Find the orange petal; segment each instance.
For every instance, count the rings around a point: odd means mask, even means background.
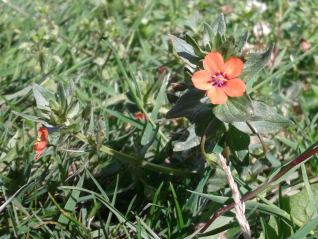
[[[209,91],[208,89],[207,95],[213,104],[224,104],[227,100],[228,97],[227,96],[224,92],[223,89],[215,87],[212,87]]]
[[[230,57],[225,63],[223,68],[223,72],[226,74],[229,79],[234,78],[238,76],[239,76],[243,69],[244,65],[241,59],[240,59],[236,57]]]
[[[34,142],[33,147],[33,149],[36,153],[34,160],[38,160],[43,152],[48,146],[48,130],[47,128],[42,126],[42,127],[39,128],[38,133],[38,140]]]
[[[48,144],[46,143],[48,142],[42,141],[44,142],[40,141],[38,141],[34,143],[33,148],[36,153],[35,158],[34,156],[34,160],[38,160],[42,154],[45,149],[46,149]]]
[[[229,96],[232,97],[238,97],[243,95],[246,89],[245,83],[241,80],[236,78],[229,80],[224,88],[223,88],[225,93]]]
[[[48,130],[47,128],[42,126],[42,127],[39,128],[38,132],[38,136],[41,140],[42,141],[48,141]]]
[[[222,55],[218,52],[209,52],[205,57],[203,61],[203,65],[204,69],[212,72],[213,74],[218,71],[221,71],[224,65],[224,61]]]
[[[33,146],[34,151],[42,151],[47,147],[48,143],[45,141],[36,141]]]
[[[195,72],[192,77],[192,81],[195,88],[202,90],[207,90],[211,88],[213,86],[209,82],[211,79],[211,72],[210,72],[206,70],[202,70]]]
[[[139,111],[140,112],[136,112],[134,115],[135,119],[140,120],[146,120],[146,115]]]

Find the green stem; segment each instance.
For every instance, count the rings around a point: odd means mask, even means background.
[[[247,126],[249,127],[253,134],[255,134],[258,138],[262,146],[263,150],[263,154],[266,155],[267,153],[267,147],[265,143],[260,135],[257,131],[251,124],[249,121],[246,121]]]
[[[160,165],[143,160],[119,151],[117,151],[102,144],[99,150],[104,153],[108,155],[133,164],[137,166],[140,166],[148,170],[154,171],[155,172],[159,172],[170,175],[184,176],[185,177],[190,176],[196,174],[196,171],[186,171],[182,169],[176,169],[161,165]],[[80,140],[83,142],[88,143],[88,139],[85,135],[81,133],[77,133],[75,136]]]

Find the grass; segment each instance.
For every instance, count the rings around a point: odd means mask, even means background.
[[[228,238],[243,238],[232,211],[222,215],[210,227],[205,236],[194,234],[199,224],[205,222],[222,206],[231,202],[231,194],[222,171],[206,164],[199,147],[181,151],[172,150],[176,140],[191,124],[186,118],[166,119],[165,115],[171,108],[172,83],[190,85],[183,67],[169,40],[169,34],[183,37],[185,33],[202,39],[204,22],[212,23],[223,10],[227,25],[226,34],[240,35],[246,30],[250,36],[247,42],[255,48],[248,51],[262,51],[273,45],[273,55],[267,67],[251,79],[250,97],[272,104],[286,117],[293,120],[294,124],[278,133],[261,135],[269,150],[267,156],[261,155],[262,147],[255,135],[251,137],[247,156],[241,161],[234,160],[231,165],[242,194],[257,188],[289,161],[318,141],[317,124],[318,95],[317,70],[318,11],[314,1],[268,1],[266,12],[247,11],[245,1],[214,1],[148,0],[110,1],[106,0],[44,1],[13,0],[0,2],[0,205],[0,238],[180,238],[218,238],[222,233]],[[289,172],[287,181],[273,187],[271,191],[257,195],[257,199],[246,203],[246,213],[254,238],[314,238],[317,230],[317,155],[296,170]],[[50,146],[38,161],[34,161],[33,143],[36,138],[38,124],[35,119],[24,119],[22,114],[40,116],[32,90],[33,82],[56,93],[59,84],[66,85],[72,81],[76,87],[72,100],[79,103],[80,111],[74,110],[70,121],[74,127],[70,130],[61,129],[50,132]],[[258,22],[267,22],[270,26],[270,34],[261,36],[252,31]],[[145,113],[147,120],[138,120],[133,116],[137,112]],[[304,43],[310,44],[309,50],[304,49]],[[58,100],[62,102],[60,89]],[[296,201],[309,202],[304,205]]]

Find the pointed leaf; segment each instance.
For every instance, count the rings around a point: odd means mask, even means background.
[[[173,35],[169,35],[170,39],[172,43],[173,47],[181,59],[188,65],[193,68],[195,68],[197,64],[199,59],[198,58],[193,47],[184,40]]]
[[[158,94],[156,100],[156,102],[153,109],[150,117],[154,122],[158,117],[158,115],[160,108],[164,102],[166,94],[165,94],[168,83],[170,78],[170,74],[168,74],[165,78],[161,86]],[[151,140],[152,136],[155,132],[156,130],[150,122],[148,122],[145,129],[144,133],[141,140],[141,144],[144,145],[148,144]]]
[[[259,133],[272,133],[282,128],[288,127],[292,122],[283,116],[277,113],[276,109],[265,104],[265,103],[258,101],[251,102],[245,97],[241,97],[238,99],[234,99],[228,100],[226,104],[216,106],[213,110],[216,117],[221,121],[233,124],[237,128],[242,131],[250,134],[253,133],[249,126],[248,126],[247,122]]]
[[[43,87],[39,85],[34,83],[35,84],[32,84],[33,95],[34,95],[36,102],[38,108],[43,109],[48,109],[46,108],[50,105],[49,104],[50,99],[53,99],[54,95],[53,93]]]
[[[294,195],[289,197],[290,211],[291,209],[290,214],[299,221],[304,224],[312,220],[313,217],[315,212],[315,207],[310,207],[310,199],[307,192],[305,188],[298,193]],[[312,188],[313,198],[317,205],[318,201],[318,184],[313,184],[309,186]]]
[[[307,238],[306,236],[308,235],[315,230],[316,232],[318,223],[318,217],[316,217],[310,221],[298,230],[293,236],[289,237],[289,239],[300,239]],[[313,237],[312,237],[310,238],[315,238]]]
[[[24,113],[13,111],[14,114],[19,116],[23,118],[31,121],[34,122],[40,123],[46,126],[47,127],[51,127],[53,126],[47,123],[47,122],[43,120],[39,117],[31,115],[26,114]]]
[[[244,68],[243,75],[244,73],[244,78],[248,78],[249,80],[247,83],[247,90],[248,94],[251,91],[253,83],[257,78],[259,72],[265,67],[269,60],[272,52],[273,46],[270,46],[268,50],[262,53],[251,53],[247,58],[245,63],[244,64]]]
[[[78,200],[80,195],[80,191],[76,190],[74,190],[69,193],[69,197],[64,207],[64,210],[68,212],[72,212],[74,211]],[[69,219],[63,215],[60,215],[58,222],[65,225],[66,224],[69,222]],[[84,175],[82,175],[79,180],[76,186],[77,187],[81,188],[83,186],[84,180]]]
[[[185,117],[187,118],[192,122],[194,122],[200,120],[200,115],[205,112],[211,111],[211,106],[212,105],[203,103],[199,100],[204,96],[204,92],[195,89],[191,89],[188,91],[180,97],[176,103],[171,109],[171,110],[167,112],[166,118],[170,119],[173,118]]]
[[[242,50],[242,49],[247,41],[249,36],[248,32],[245,32],[236,42],[235,50],[237,54],[240,54]]]
[[[184,151],[192,148],[195,147],[200,144],[200,137],[198,136],[197,135],[195,131],[195,125],[191,125],[187,130],[188,134],[188,136],[186,140],[184,141],[179,141],[174,143],[173,146],[173,151],[177,152],[180,151]]]
[[[224,15],[225,14],[221,13],[216,20],[212,23],[211,28],[215,35],[219,34],[220,36],[224,36],[226,31],[226,27]]]

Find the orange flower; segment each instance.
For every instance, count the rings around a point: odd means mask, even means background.
[[[135,113],[134,114],[134,118],[138,120],[146,120],[146,115],[139,111]]]
[[[194,73],[192,77],[192,81],[195,87],[198,89],[207,91],[207,95],[213,104],[223,104],[228,100],[228,96],[233,97],[238,97],[243,95],[246,89],[245,84],[243,81],[237,78],[239,76],[243,69],[244,64],[243,64],[242,60],[236,57],[231,57],[224,62],[222,55],[218,52],[210,52],[204,57],[203,64],[204,70],[200,70]]]
[[[38,137],[36,141],[37,142],[34,142],[33,148],[36,153],[34,160],[38,160],[41,155],[43,152],[48,146],[48,131],[46,127],[43,126],[39,128],[38,133]]]

